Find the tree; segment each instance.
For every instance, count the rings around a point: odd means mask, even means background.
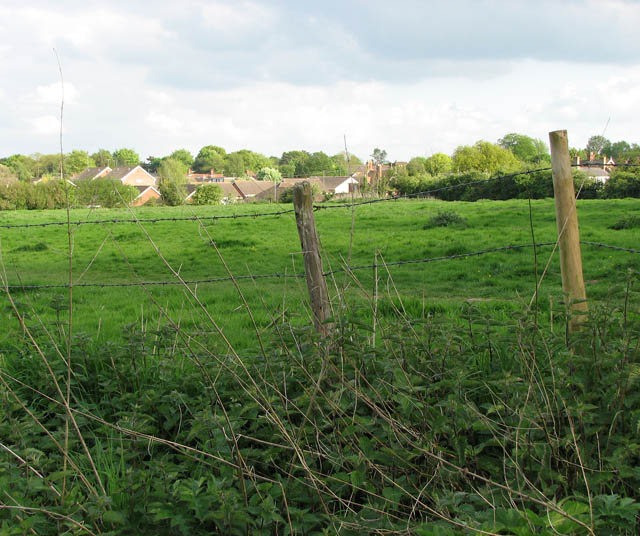
[[[292,177],[301,177],[306,176],[307,167],[306,164],[311,155],[306,151],[296,150],[283,153],[279,161],[279,167],[283,176]]]
[[[443,153],[436,153],[425,159],[424,166],[427,173],[433,176],[451,172],[453,164],[452,158],[450,156]]]
[[[165,202],[172,206],[183,204],[186,194],[184,186],[187,180],[186,175],[186,168],[181,161],[169,158],[163,160],[158,171],[159,180],[158,181],[158,188]]]
[[[387,161],[387,152],[376,147],[375,149],[374,147],[373,153],[370,155],[373,161],[376,165],[381,165],[386,163]]]
[[[10,168],[4,165],[0,164],[0,186],[4,187],[11,183],[17,182],[17,178],[13,172]]]
[[[74,189],[77,201],[80,206],[98,206],[108,208],[120,207],[125,206],[135,199],[139,192],[134,186],[122,184],[120,180],[105,177],[94,180],[88,180],[78,181],[77,188]]]
[[[611,142],[603,136],[599,135],[595,135],[590,137],[587,143],[586,148],[587,154],[592,152],[597,155],[601,155],[606,147],[610,146]]]
[[[460,146],[455,150],[453,158],[453,171],[460,172],[479,171],[494,174],[499,171],[506,172],[514,172],[522,167],[520,161],[514,156],[512,152],[499,146],[486,141],[481,140],[472,146]]]
[[[2,159],[1,163],[10,169],[19,180],[30,180],[34,175],[35,161],[26,155],[16,154],[6,158]]]
[[[612,158],[617,161],[624,160],[631,151],[632,149],[631,145],[625,141],[617,141],[619,142],[612,143],[609,147],[605,148],[606,155]]]
[[[190,168],[193,166],[194,160],[193,156],[188,150],[184,149],[177,149],[168,157],[177,160],[183,163],[185,167]]]
[[[96,166],[102,168],[106,167],[113,164],[113,156],[108,150],[104,149],[99,149],[97,152],[91,155],[91,159],[94,161]]]
[[[78,174],[90,167],[95,167],[95,163],[86,151],[75,150],[65,156],[64,165],[65,173],[69,175]]]
[[[112,156],[116,166],[137,166],[140,162],[140,158],[138,154],[133,149],[127,148],[122,148],[113,152]]]
[[[498,140],[498,145],[509,150],[519,159],[524,162],[531,163],[537,163],[550,158],[547,146],[542,140],[533,138],[522,134],[514,133],[510,133]]]
[[[193,169],[198,172],[203,173],[209,172],[211,170],[219,173],[224,170],[226,151],[222,148],[217,146],[209,145],[201,148],[193,163]]]
[[[256,175],[256,180],[267,181],[272,181],[278,183],[282,181],[282,177],[281,173],[277,169],[269,167],[264,167],[259,170]]]
[[[244,159],[242,155],[236,152],[233,153],[228,154],[225,160],[224,168],[224,172],[225,176],[232,177],[244,177],[247,170]]]
[[[207,184],[199,185],[196,189],[191,199],[194,205],[212,205],[219,204],[223,198],[223,191],[216,183],[208,183]]]
[[[341,175],[345,175],[349,173],[349,172],[353,173],[356,167],[362,165],[362,161],[355,155],[348,153],[349,160],[347,163],[347,154],[343,151],[331,157],[331,158],[335,172]]]
[[[425,162],[426,158],[422,157],[414,157],[407,163],[406,170],[409,176],[414,176],[426,173]]]

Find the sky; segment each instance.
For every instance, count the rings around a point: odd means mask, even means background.
[[[450,154],[460,145],[470,145],[481,139],[493,142],[513,131],[547,141],[550,130],[567,129],[571,146],[584,147],[590,136],[603,134],[612,141],[640,142],[640,0],[325,0],[317,3],[304,0],[134,0],[56,0],[0,0],[0,157],[14,154],[53,153],[59,151],[60,111],[62,88],[55,50],[59,58],[64,82],[63,151],[132,148],[142,157],[163,156],[183,147],[195,155],[203,145],[219,145],[230,151],[246,148],[271,156],[298,149],[335,154],[345,149],[365,160],[376,147],[386,150],[391,161],[442,152]]]

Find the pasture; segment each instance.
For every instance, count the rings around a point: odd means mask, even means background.
[[[169,265],[186,281],[238,276],[238,290],[231,281],[190,285],[201,304],[180,284],[140,287],[75,287],[73,332],[83,332],[98,341],[119,340],[128,325],[151,331],[174,322],[187,331],[210,332],[210,314],[234,345],[247,350],[256,344],[253,325],[239,295],[240,289],[260,331],[279,318],[307,324],[305,280],[280,277],[251,280],[246,275],[302,274],[303,268],[294,214],[277,216],[197,221],[168,221],[141,224],[123,223],[71,226],[73,284],[134,284],[140,282],[178,282]],[[514,245],[554,242],[556,235],[553,200],[531,201],[531,213],[527,200],[447,203],[433,200],[403,200],[349,208],[334,208],[316,211],[316,223],[324,251],[325,271],[370,265],[457,255]],[[380,315],[393,310],[386,301],[400,301],[408,316],[418,318],[433,313],[454,319],[469,301],[500,319],[531,303],[537,278],[547,269],[538,294],[538,309],[549,319],[550,310],[562,313],[558,252],[551,256],[552,247],[509,250],[449,260],[365,269],[336,273],[329,278],[334,302],[356,306],[380,299]],[[69,239],[65,226],[0,229],[2,265],[9,285],[65,285],[69,279]],[[638,214],[638,200],[579,201],[581,240],[630,248],[639,243],[640,229],[611,230],[622,217]],[[586,245],[582,247],[588,298],[600,303],[617,298],[625,285],[627,270],[638,268],[638,255]],[[65,321],[67,294],[65,288],[12,290],[14,297],[30,318],[47,326]],[[284,211],[292,205],[259,204],[216,207],[136,208],[135,217],[141,219],[225,216]],[[66,221],[65,211],[0,212],[0,225]],[[128,210],[72,210],[71,221],[127,219],[134,217]],[[465,223],[439,227],[427,227],[429,219],[447,211],[457,213]],[[6,343],[18,327],[14,313],[4,307],[2,323]]]

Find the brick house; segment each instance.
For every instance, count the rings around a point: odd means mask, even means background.
[[[131,206],[141,206],[152,200],[156,200],[161,198],[160,192],[153,186],[138,185],[134,187],[140,192],[138,196],[131,202]]]
[[[101,178],[107,178],[119,180],[124,184],[135,186],[155,186],[157,183],[157,178],[149,173],[139,165],[135,166],[124,167],[124,166],[112,168],[108,166],[103,168],[89,168],[72,178],[72,182],[87,180],[93,180]]]

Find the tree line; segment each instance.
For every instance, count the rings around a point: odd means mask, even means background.
[[[312,153],[304,150],[286,151],[279,157],[265,155],[246,149],[227,153],[223,147],[207,144],[194,157],[187,149],[180,149],[161,157],[150,156],[143,162],[137,152],[130,148],[121,148],[111,152],[103,148],[92,154],[81,150],[74,150],[66,154],[16,154],[0,159],[0,196],[0,208],[53,208],[64,205],[60,192],[68,190],[62,185],[52,184],[62,177],[68,179],[91,167],[142,166],[159,177],[158,185],[164,202],[172,205],[184,202],[187,170],[197,173],[214,173],[233,177],[254,176],[259,180],[279,181],[284,177],[305,177],[315,175],[347,175],[361,168],[363,162],[356,156],[343,152],[330,156],[321,151]],[[507,174],[547,166],[551,163],[547,143],[520,133],[508,133],[494,143],[481,140],[472,145],[461,145],[450,155],[439,153],[411,158],[407,164],[390,167],[372,186],[364,184],[364,188],[375,189],[380,196],[392,192],[408,194],[442,187],[462,181],[479,179],[500,173]],[[617,162],[640,162],[640,145],[624,141],[612,142],[600,135],[593,135],[584,148],[572,148],[569,152],[585,161],[592,155],[612,157]],[[124,189],[102,179],[100,186],[82,186],[71,194],[73,203],[99,204],[103,206],[115,206],[135,193],[131,190]],[[553,195],[547,189],[544,174],[535,174],[495,186],[494,190],[483,192],[483,197],[500,199],[528,195],[540,196]],[[593,196],[634,196],[636,173],[616,169],[607,185],[589,183],[587,187]],[[386,151],[376,147],[369,157],[375,164],[389,164]],[[217,202],[221,196],[219,192],[211,190],[195,197],[197,202]],[[476,198],[479,193],[457,189],[457,198]],[[536,177],[541,183],[533,186],[531,177]],[[110,189],[118,195],[114,198],[106,191]],[[39,180],[39,187],[26,185]]]

